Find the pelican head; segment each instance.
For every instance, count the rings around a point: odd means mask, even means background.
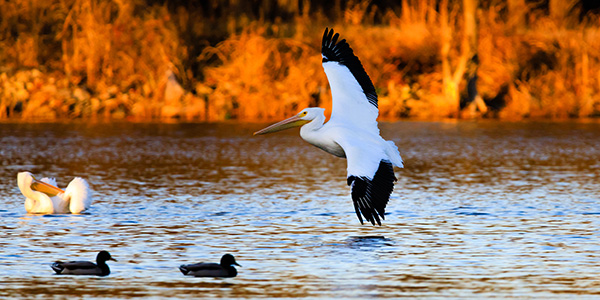
[[[28,198],[30,198],[29,195],[35,191],[41,192],[51,197],[52,197],[64,192],[63,190],[57,187],[39,180],[34,177],[30,172],[24,171],[26,172],[19,172],[17,180],[18,186],[22,193]]]
[[[304,109],[294,116],[274,124],[267,127],[254,133],[254,135],[258,135],[276,132],[291,128],[302,126],[321,116],[324,116],[324,108],[313,107],[311,108],[306,108]]]

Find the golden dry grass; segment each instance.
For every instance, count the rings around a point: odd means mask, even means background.
[[[196,7],[153,4],[140,0],[90,0],[14,1],[0,0],[0,119],[35,120],[96,119],[215,121],[232,119],[246,121],[271,120],[286,117],[307,106],[320,106],[329,109],[331,102],[327,80],[320,64],[320,41],[324,27],[333,27],[347,39],[369,74],[379,94],[380,118],[388,120],[403,118],[436,119],[456,116],[457,104],[447,95],[458,92],[464,100],[466,80],[461,70],[464,28],[460,2],[448,6],[447,20],[437,10],[438,0],[403,0],[396,8],[378,8],[368,1],[342,1],[344,9],[334,7],[332,11],[310,6],[310,1],[278,1],[279,9],[285,13],[280,16],[261,6],[254,17],[248,11],[247,3],[214,2],[228,13],[219,14]],[[548,13],[519,0],[510,0],[478,9],[478,90],[491,110],[478,116],[507,119],[546,118],[556,119],[600,117],[600,20],[597,14],[580,21],[577,16],[577,1],[552,1]],[[445,40],[449,67],[459,79],[457,86],[445,86],[442,64]]]

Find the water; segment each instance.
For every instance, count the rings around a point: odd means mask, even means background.
[[[0,124],[0,250],[0,298],[168,298],[388,298],[409,297],[432,298],[532,298],[600,298],[600,123],[527,123],[471,122],[443,123],[401,122],[380,124],[383,136],[398,143],[407,168],[395,170],[398,180],[382,226],[361,225],[356,218],[346,184],[345,162],[303,142],[293,130],[254,138],[251,133],[265,124]],[[76,175],[88,179],[96,199],[88,215],[26,215],[16,181],[16,173],[23,170],[56,178],[62,188]],[[54,275],[48,264],[58,259],[92,260],[104,248],[120,261],[109,263],[112,273],[104,278]],[[223,279],[185,277],[176,269],[180,264],[207,261],[217,262],[223,253],[232,253],[241,265],[237,278]]]

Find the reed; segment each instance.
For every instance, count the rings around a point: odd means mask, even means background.
[[[331,100],[328,83],[320,63],[320,38],[325,27],[333,27],[348,40],[369,74],[379,94],[381,118],[387,120],[406,118],[430,119],[465,117],[457,111],[465,106],[467,75],[473,72],[469,59],[475,52],[480,60],[476,68],[478,92],[489,109],[481,110],[473,116],[508,119],[545,118],[555,119],[599,117],[600,110],[600,16],[592,14],[581,18],[581,2],[549,0],[547,10],[522,0],[512,0],[480,3],[474,12],[465,11],[461,1],[403,0],[397,4],[379,7],[369,1],[338,1],[331,5],[305,0],[281,0],[270,6],[262,2],[234,1],[187,3],[135,0],[50,0],[0,0],[0,118],[17,120],[122,119],[137,121],[161,120],[206,121],[236,120],[247,121],[273,120],[288,116],[307,106],[330,107]],[[476,14],[476,43],[470,42],[463,18],[465,13]]]

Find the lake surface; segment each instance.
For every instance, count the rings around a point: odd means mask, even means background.
[[[140,298],[391,298],[408,297],[431,298],[600,298],[600,123],[402,122],[379,124],[384,137],[397,143],[405,162],[405,169],[396,169],[397,182],[382,226],[361,225],[356,217],[346,184],[345,160],[330,155],[300,140],[297,130],[255,137],[251,133],[267,124],[0,124],[0,269],[0,298]],[[23,206],[24,200],[16,185],[16,173],[27,169],[40,177],[55,177],[63,189],[75,175],[87,179],[95,193],[92,209],[85,215],[27,215]],[[55,276],[49,264],[56,260],[93,260],[101,249],[108,250],[119,262],[109,262],[112,273],[107,277]],[[180,264],[204,261],[218,262],[223,253],[232,253],[241,265],[237,278],[223,279],[184,277],[177,268]]]

